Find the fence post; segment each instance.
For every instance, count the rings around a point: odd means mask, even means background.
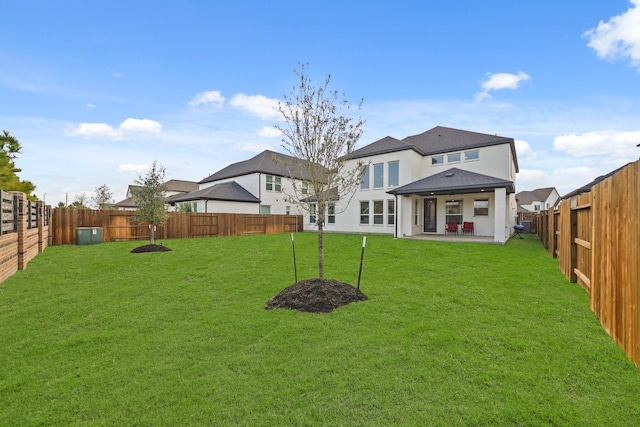
[[[570,242],[571,246],[570,267],[570,282],[574,283],[577,282],[577,276],[575,272],[578,262],[577,258],[578,250],[577,244],[575,240],[577,238],[578,226],[578,213],[575,209],[570,209],[570,213],[569,217],[570,223]]]

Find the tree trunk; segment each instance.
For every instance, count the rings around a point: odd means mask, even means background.
[[[318,224],[318,258],[319,276],[320,280],[324,278],[324,251],[323,228],[323,221],[319,219]]]
[[[149,233],[150,243],[151,245],[155,245],[155,226],[154,224],[150,224],[149,227]]]

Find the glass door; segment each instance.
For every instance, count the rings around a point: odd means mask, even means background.
[[[437,199],[433,198],[424,199],[424,227],[423,232],[436,232],[437,230],[436,214],[437,210]]]

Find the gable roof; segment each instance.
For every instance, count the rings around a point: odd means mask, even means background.
[[[173,195],[167,198],[167,203],[171,203],[198,200],[211,200],[230,201],[243,202],[258,203],[261,201],[235,181],[230,181],[228,182],[220,183],[204,189],[195,191],[189,193]]]
[[[548,187],[546,188],[542,188],[529,191],[523,191],[516,194],[516,198],[519,205],[528,205],[536,201],[546,201],[550,195],[555,189],[555,187]]]
[[[436,126],[428,131],[399,140],[388,136],[353,152],[349,157],[354,159],[379,154],[384,154],[402,150],[411,149],[425,156],[503,144],[509,144],[511,149],[517,173],[519,169],[514,139],[511,138],[439,126]]]
[[[194,191],[199,189],[198,182],[183,180],[172,179],[164,183],[164,185],[167,191],[185,192],[189,192]]]
[[[502,179],[456,168],[452,168],[431,176],[410,183],[387,192],[394,195],[414,194],[419,195],[441,195],[453,192],[457,194],[469,193],[481,191],[487,189],[506,188],[508,193],[513,193],[515,189],[512,181]]]
[[[202,184],[219,180],[233,178],[254,173],[262,173],[284,177],[290,177],[294,174],[296,178],[309,178],[304,170],[295,168],[295,164],[302,160],[287,155],[267,150],[266,150],[250,159],[232,164],[202,180],[198,183]]]

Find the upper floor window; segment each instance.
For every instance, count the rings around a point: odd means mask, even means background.
[[[438,155],[436,156],[432,156],[431,159],[431,164],[434,165],[440,165],[444,164],[444,155]]]
[[[453,163],[460,162],[461,158],[461,154],[459,153],[452,153],[447,155],[447,162],[449,163]]]
[[[391,161],[393,162],[388,162],[388,186],[390,187],[399,185],[399,161]]]
[[[361,177],[361,182],[360,189],[369,189],[369,179],[370,181],[369,174],[370,166],[365,164],[363,173]]]
[[[303,181],[301,184],[301,194],[308,194],[309,188],[308,182],[307,181]]]
[[[384,184],[384,164],[380,163],[378,164],[374,164],[373,166],[374,184],[374,188],[382,188]]]
[[[471,151],[465,151],[464,156],[464,160],[467,161],[478,160],[479,158],[479,150],[475,150]]]
[[[274,191],[274,190],[278,192],[282,191],[281,178],[281,177],[269,175],[266,175],[266,190],[269,191]]]

